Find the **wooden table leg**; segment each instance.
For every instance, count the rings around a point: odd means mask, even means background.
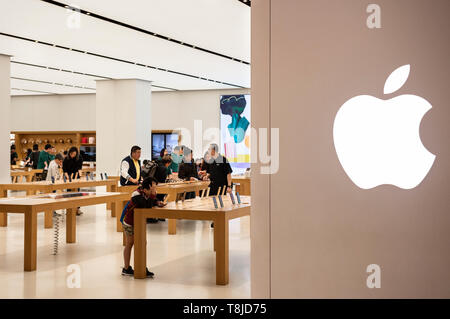
[[[76,241],[76,213],[77,209],[75,208],[70,208],[66,209],[66,243],[75,243]]]
[[[109,210],[111,210],[111,217],[115,217],[115,210],[113,210],[113,205],[109,201],[106,205],[106,209]],[[106,191],[108,192],[112,192],[112,185],[106,185]]]
[[[7,214],[7,212],[0,212],[0,227],[6,227],[8,223]],[[4,191],[0,191],[0,198],[6,198],[7,196],[7,190],[2,190]]]
[[[177,220],[175,219],[168,219],[168,234],[171,235],[176,235],[176,224]],[[176,201],[177,195],[177,193],[175,192],[169,192],[168,194],[167,201]]]
[[[217,233],[213,227],[213,247],[214,251],[216,251],[217,237]]]
[[[143,217],[143,214],[135,214],[134,219],[134,268],[135,266],[134,273],[134,278],[138,279],[142,279],[146,278],[146,218]]]
[[[168,219],[168,234],[171,235],[175,235],[176,233],[176,224],[177,220],[175,219]]]
[[[51,211],[46,211],[44,212],[45,216],[44,228],[49,229],[49,228],[53,228],[53,211],[49,210]]]
[[[112,208],[116,210],[116,230],[117,232],[121,232],[123,231],[122,224],[120,220],[122,211],[124,206],[124,202],[122,201],[118,201],[116,202],[112,202]]]
[[[24,238],[24,271],[32,271],[36,270],[37,246],[37,213],[33,211],[25,213]]]
[[[227,285],[229,282],[229,233],[228,220],[223,216],[219,216],[214,223],[214,228],[216,247],[216,285]]]

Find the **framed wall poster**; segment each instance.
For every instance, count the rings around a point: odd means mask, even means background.
[[[250,94],[241,95],[222,95],[220,98],[220,121],[221,143],[221,152],[228,160],[233,170],[233,174],[237,174],[244,173],[247,168],[250,168],[250,153],[251,111]]]

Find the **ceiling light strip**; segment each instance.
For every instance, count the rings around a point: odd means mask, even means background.
[[[35,90],[25,89],[16,88],[12,87],[11,90],[23,91],[32,92],[38,93],[53,94],[57,94],[59,93],[48,92]]]
[[[0,35],[14,38],[42,45],[46,45],[49,46],[81,53],[86,54],[93,56],[111,60],[115,61],[144,67],[167,72],[183,76],[199,79],[206,81],[212,82],[239,88],[246,88],[246,87],[221,81],[219,81],[207,78],[203,78],[198,76],[176,71],[167,69],[164,69],[148,65],[140,64],[138,65],[137,62],[134,62],[122,59],[111,57],[96,53],[84,51],[79,50],[58,45],[52,44],[46,42],[36,41],[36,40],[23,37],[0,32]]]
[[[41,83],[53,85],[57,85],[70,87],[75,88],[80,88],[88,90],[96,90],[96,88],[84,87],[77,86],[75,85],[60,83],[55,82],[51,82],[40,80],[31,79],[15,77],[11,77],[11,79],[27,81]]]
[[[89,76],[99,78],[110,80],[114,80],[114,78],[102,76],[79,72],[77,71],[71,71],[52,67],[22,62],[16,61],[12,61],[11,59],[11,63],[14,63],[28,66],[58,71],[76,74]],[[175,91],[179,91],[178,89],[152,84],[152,88],[153,87],[170,90]]]
[[[246,61],[235,58],[210,50],[206,49],[190,44],[159,34],[131,25],[109,18],[75,7],[70,6],[60,2],[51,0],[40,0],[42,1],[62,8],[76,10],[76,11],[89,16],[130,29],[152,36],[174,43],[198,50],[206,53],[211,54],[235,61],[243,64],[250,65],[250,63]]]

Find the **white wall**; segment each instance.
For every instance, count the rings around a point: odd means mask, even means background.
[[[15,96],[11,97],[12,120],[11,131],[63,131],[96,130],[96,98],[95,94],[77,94],[75,95],[55,95]],[[250,89],[239,89],[235,90],[212,90],[192,91],[152,92],[152,121],[151,126],[153,130],[170,130],[182,127],[188,129],[193,132],[195,120],[202,120],[203,130],[214,127],[219,129],[219,105],[220,95],[235,94],[250,94]],[[182,144],[191,145],[188,141],[182,140]],[[204,148],[209,141],[204,141],[203,146]],[[219,143],[219,139],[213,142]]]
[[[195,157],[199,157],[206,149],[209,143],[214,142],[220,145],[220,136],[212,136],[203,140],[203,144],[202,149],[194,149],[194,121],[201,120],[201,123],[203,132],[208,129],[213,128],[219,129],[220,125],[220,112],[219,103],[221,95],[236,94],[250,94],[250,89],[245,89],[241,90],[215,90],[193,91],[163,92],[156,92],[152,94],[152,130],[164,130],[182,128],[188,129],[191,133],[191,137],[190,142],[184,135],[181,143],[193,148]]]
[[[95,94],[79,94],[75,95],[43,95],[21,96],[11,96],[11,112],[12,116],[11,127],[11,131],[66,131],[95,130]]]

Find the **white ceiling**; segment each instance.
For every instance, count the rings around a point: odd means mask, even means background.
[[[250,8],[237,0],[136,0],[130,1],[108,0],[89,0],[59,1],[61,3],[79,7],[83,10],[191,45],[217,53],[211,53],[170,41],[86,14],[77,14],[61,6],[38,0],[1,0],[0,23],[0,54],[8,54],[13,56],[11,67],[11,91],[12,95],[39,94],[45,92],[61,94],[70,93],[95,93],[95,80],[107,78],[136,78],[153,81],[155,91],[172,89],[181,90],[215,89],[243,87],[250,88],[250,65],[244,62],[250,62]],[[69,20],[78,15],[80,19],[79,27],[70,28]],[[65,47],[73,50],[56,47]]]

